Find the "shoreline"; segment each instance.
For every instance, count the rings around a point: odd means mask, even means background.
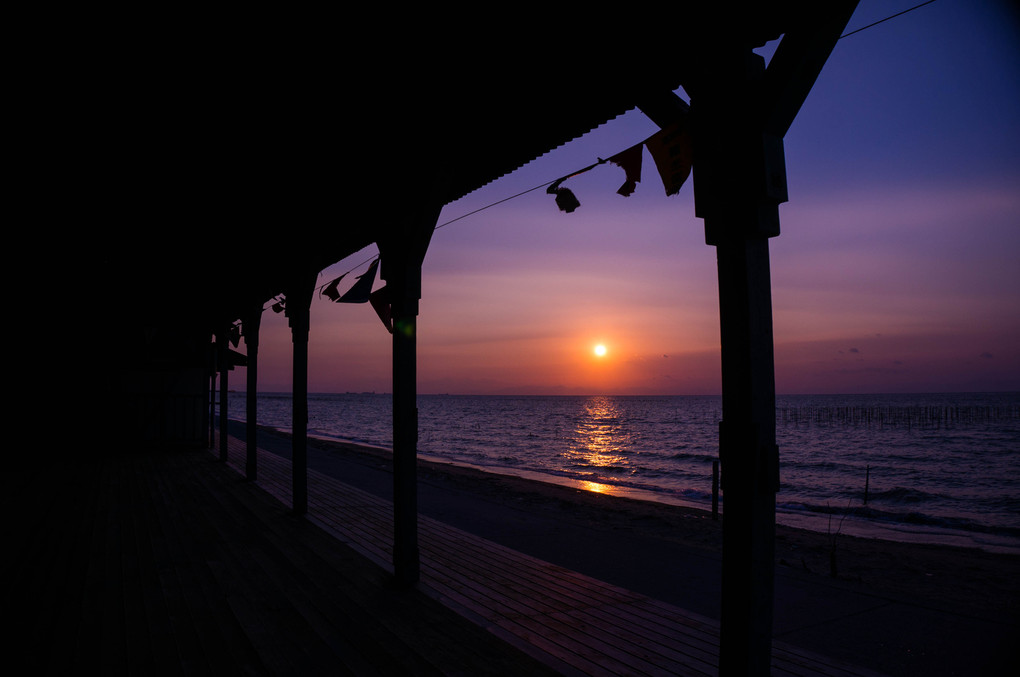
[[[858,536],[843,532],[833,535],[778,523],[775,537],[777,575],[805,576],[839,585],[847,585],[871,594],[911,599],[916,603],[981,617],[993,617],[1013,624],[1020,623],[1020,555],[947,544],[916,543]],[[533,514],[535,524],[555,514],[556,519],[567,519],[579,528],[596,530],[604,534],[637,533],[711,557],[721,557],[723,515],[713,521],[711,510],[600,493],[554,483],[433,460],[418,459],[419,482],[442,490],[482,496],[486,502]],[[393,453],[387,449],[310,436],[308,445],[340,455],[347,461],[390,472]],[[287,432],[259,425],[260,431],[289,438]],[[495,530],[480,535],[500,543],[502,534]]]
[[[776,516],[777,524],[825,535],[834,530],[839,535],[906,543],[977,549],[996,554],[1020,555],[1020,541],[990,532],[974,532],[890,522],[886,523],[859,517],[850,512],[827,514],[777,508]],[[475,470],[479,472],[505,476],[635,500],[677,506],[711,514],[711,506],[663,492],[606,483],[602,483],[537,471],[498,466],[485,466],[452,460],[431,454],[418,452],[418,462]],[[318,435],[309,435],[309,439],[326,444],[350,445],[387,455],[393,451],[385,447]],[[264,426],[265,430],[289,435],[285,430]],[[720,491],[719,518],[725,510]]]

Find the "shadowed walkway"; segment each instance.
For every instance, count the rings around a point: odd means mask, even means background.
[[[418,589],[563,674],[582,675],[717,675],[718,623],[676,607],[569,570],[488,541],[425,516],[419,516],[422,580]],[[309,519],[387,571],[392,571],[392,505],[387,501],[318,472],[308,470]],[[773,652],[773,676],[804,677],[827,675],[835,677],[868,676],[876,673],[809,653],[776,641]],[[259,485],[288,505],[291,499],[290,461],[259,449]],[[243,441],[229,437],[228,464],[243,473],[245,450]]]
[[[549,673],[544,667],[421,593],[392,590],[386,572],[309,522],[294,518],[284,506],[203,450],[191,451],[149,451],[123,455],[81,451],[78,457],[47,457],[30,467],[6,468],[2,475],[5,550],[3,569],[5,616],[15,627],[5,633],[5,658],[9,665],[23,665],[21,674],[362,675],[512,675]]]
[[[17,627],[6,643],[31,675],[91,671],[108,674],[358,674],[536,675],[541,674],[716,674],[718,626],[714,621],[511,550],[423,516],[421,520],[422,582],[417,591],[397,591],[390,585],[390,503],[310,470],[308,519],[294,518],[289,509],[290,468],[284,458],[259,450],[260,480],[253,484],[240,477],[244,444],[231,437],[227,466],[206,450],[52,456],[31,467],[7,468],[2,476],[8,556],[3,559],[6,606]],[[776,643],[773,674],[851,676],[872,674]]]

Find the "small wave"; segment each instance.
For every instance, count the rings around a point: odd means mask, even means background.
[[[869,493],[869,500],[873,501],[906,504],[917,504],[940,499],[945,498],[942,494],[932,493],[916,489],[904,487],[895,487],[891,489]]]
[[[602,472],[614,474],[632,473],[636,470],[630,466],[610,465],[602,465],[582,463],[575,463],[570,466],[579,470],[589,471],[597,473]]]
[[[786,512],[826,515],[836,518],[849,517],[891,525],[916,526],[1000,535],[1020,539],[1020,528],[988,525],[964,517],[942,517],[909,510],[901,511],[876,509],[870,506],[843,507],[828,505],[820,505],[801,502],[785,502],[777,504],[777,509]]]
[[[784,458],[781,461],[781,467],[792,469],[835,471],[849,471],[854,475],[858,467],[851,464],[836,461],[796,460],[791,460]]]
[[[693,452],[679,452],[669,456],[670,459],[685,460],[694,460],[710,462],[718,460],[718,456],[713,454],[709,454]]]
[[[681,496],[685,499],[698,503],[706,503],[712,500],[712,493],[709,491],[700,490],[692,488],[686,488],[678,491],[666,492]]]

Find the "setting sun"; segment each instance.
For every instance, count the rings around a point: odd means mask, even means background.
[[[607,351],[606,345],[599,344],[594,347],[594,354],[600,357],[606,355]]]

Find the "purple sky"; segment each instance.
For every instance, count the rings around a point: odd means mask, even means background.
[[[855,393],[1020,390],[1020,24],[1010,2],[989,0],[938,0],[932,4],[840,40],[785,140],[790,201],[780,208],[783,234],[771,241],[777,389],[780,393]],[[714,248],[705,245],[703,222],[695,217],[692,183],[668,198],[646,150],[642,179],[632,197],[617,196],[624,172],[610,163],[566,182],[582,204],[573,214],[561,213],[543,188],[448,224],[451,220],[572,172],[642,141],[658,129],[638,111],[633,111],[445,208],[425,262],[418,344],[419,392],[479,394],[715,394],[720,392],[718,299]],[[312,392],[390,391],[390,337],[369,305],[336,304],[316,297],[312,306],[309,387]],[[285,317],[267,310],[261,325],[259,390],[290,391],[291,343]],[[848,27],[848,32],[915,5],[920,1],[863,0]],[[373,245],[322,272],[322,285],[349,269],[360,275],[378,252]],[[598,342],[608,347],[602,358],[592,352]]]

